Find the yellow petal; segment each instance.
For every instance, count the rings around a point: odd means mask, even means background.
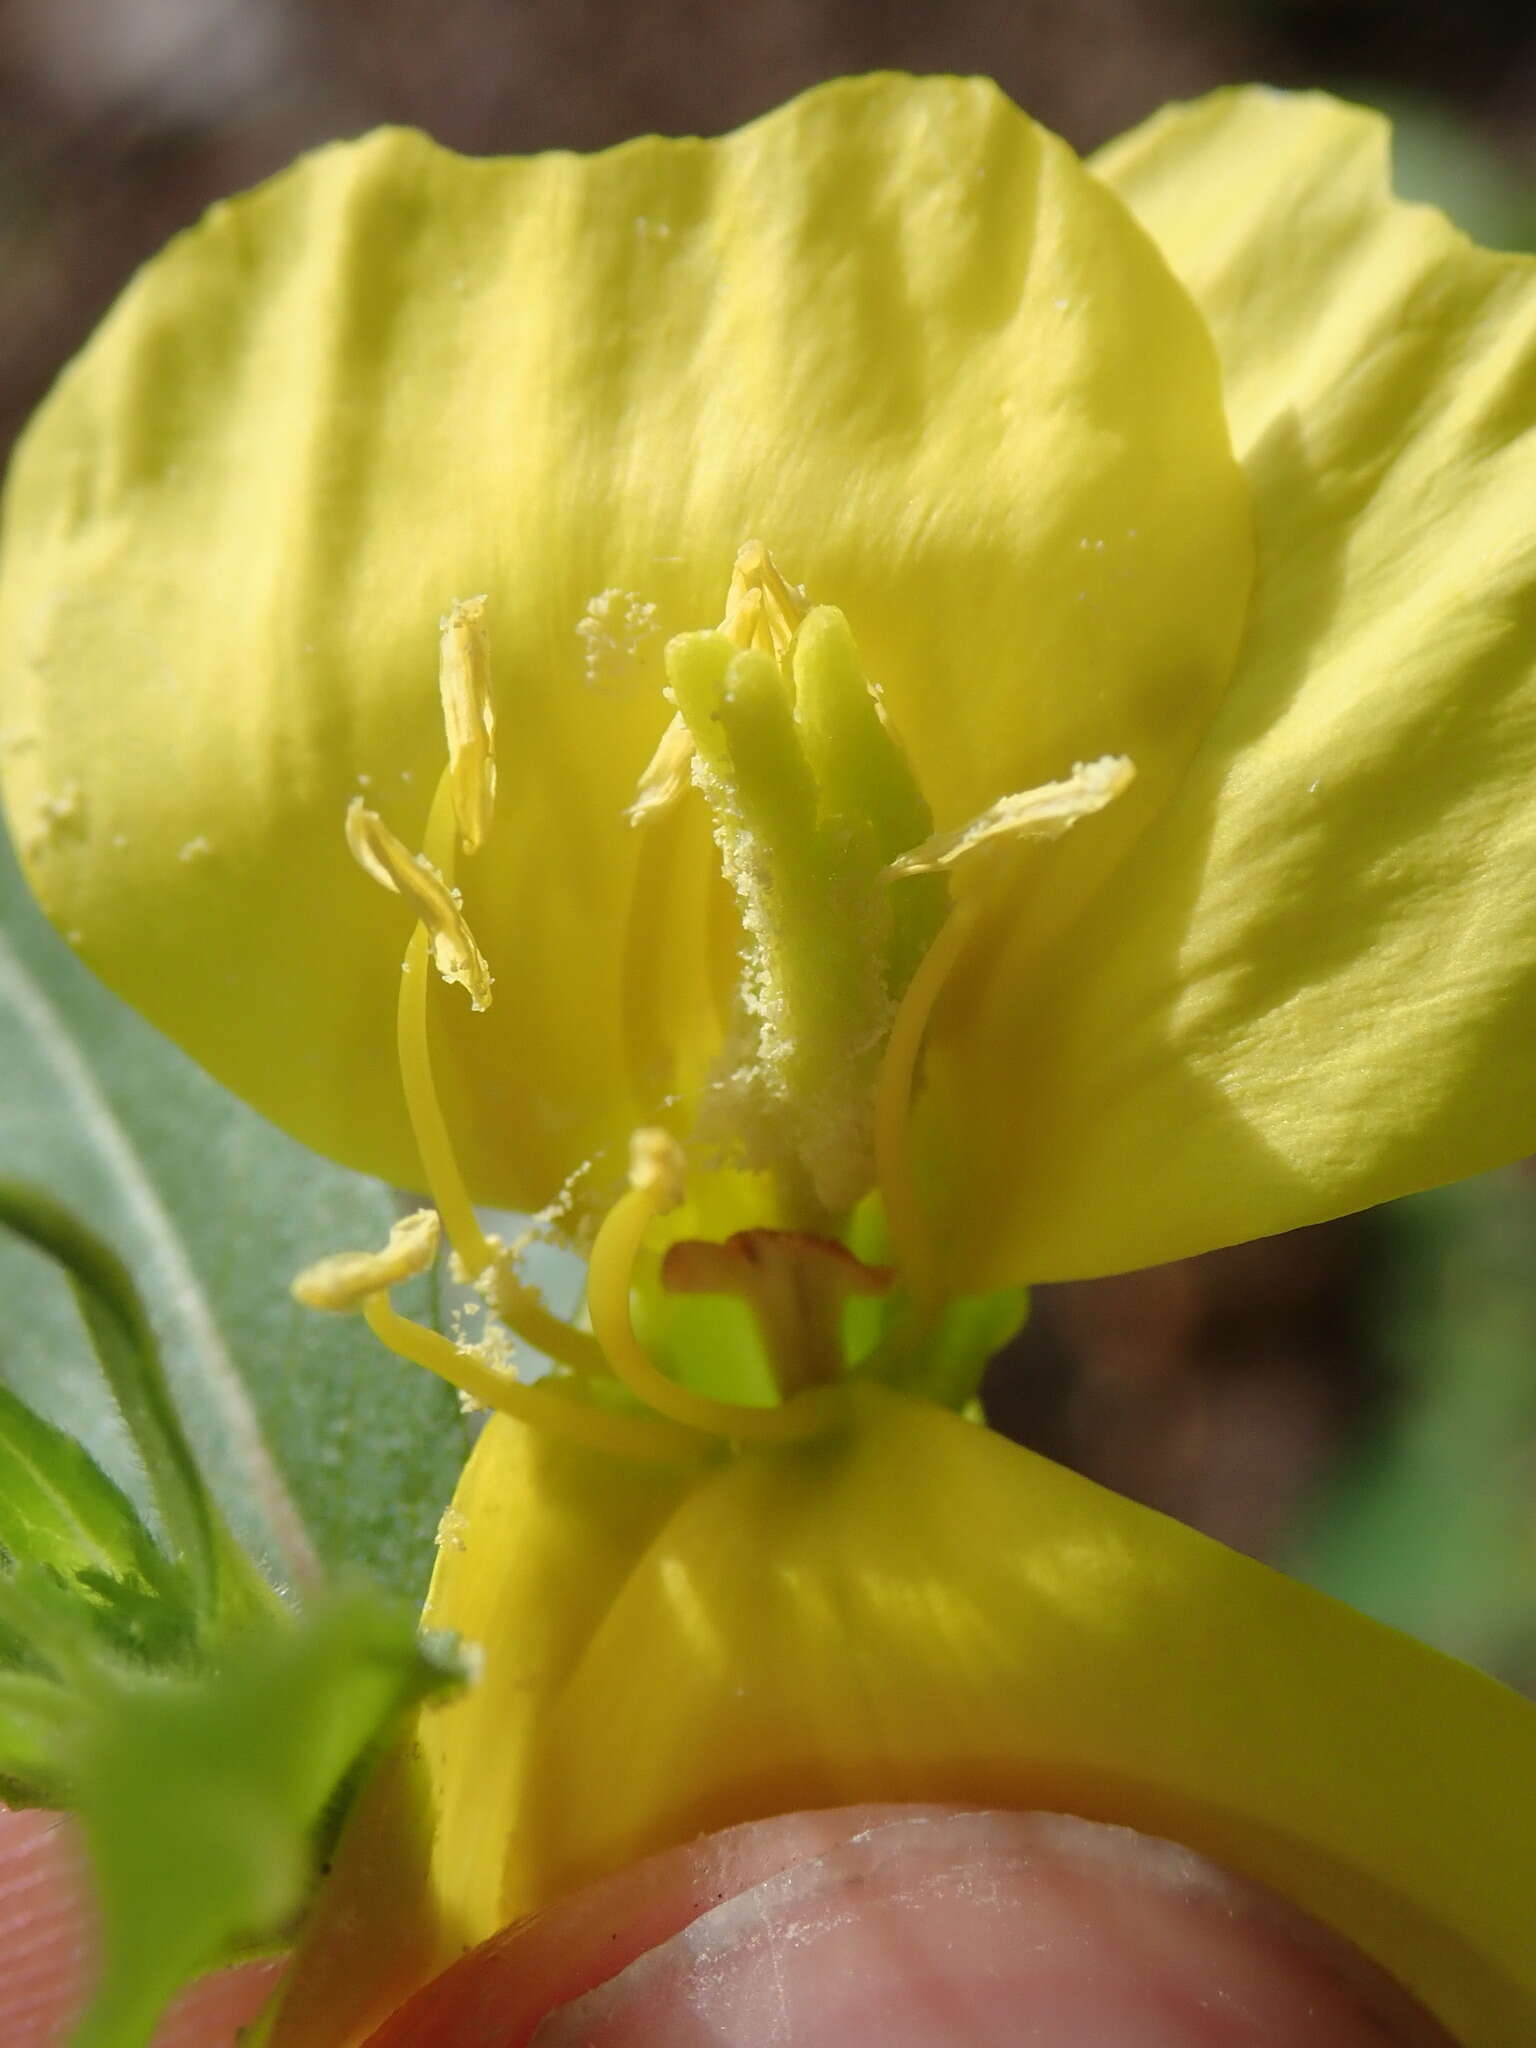
[[[973,1286],[1014,1273],[1047,1278],[1126,1268],[1304,1223],[1480,1169],[1536,1148],[1536,809],[1531,800],[1536,713],[1536,262],[1478,251],[1437,213],[1390,196],[1387,130],[1379,118],[1322,97],[1235,92],[1163,115],[1109,152],[1098,166],[1140,213],[1207,315],[1223,356],[1236,442],[1254,494],[1260,558],[1253,609],[1237,672],[1176,799],[1108,889],[1040,968],[1033,992],[982,965],[953,984],[930,1068],[933,1119],[963,1134],[943,1160],[951,1272]]]
[[[446,1004],[441,1086],[476,1191],[530,1206],[706,1070],[721,1041],[713,990],[733,934],[709,914],[714,856],[699,803],[635,832],[624,815],[666,723],[660,652],[669,636],[717,621],[738,548],[759,537],[794,584],[843,607],[943,830],[1107,750],[1136,759],[1138,792],[1106,818],[1090,857],[1108,860],[1175,782],[1230,664],[1247,588],[1247,514],[1204,327],[1120,202],[984,81],[879,77],[827,86],[720,142],[643,140],[597,157],[467,162],[401,131],[330,149],[211,215],[146,269],[44,407],[14,465],[0,591],[0,677],[6,724],[37,742],[3,763],[15,815],[77,787],[78,811],[28,853],[36,889],[94,966],[232,1086],[319,1148],[409,1183],[417,1174],[393,1063],[399,915],[348,868],[338,821],[358,788],[414,849],[443,757],[433,629],[456,592],[484,591],[496,634],[501,786],[487,843],[455,875],[486,960],[521,992],[480,1018]]]
[[[428,1618],[488,1642],[484,1683],[460,1701],[425,1711],[420,1739],[441,1807],[431,1878],[400,1886],[392,1909],[409,1928],[440,1914],[444,1951],[648,1851],[751,1816],[869,1799],[945,1800],[1059,1808],[1175,1837],[1270,1885],[1349,1937],[1409,1986],[1471,2048],[1527,2048],[1536,2026],[1536,1862],[1526,1792],[1536,1779],[1536,1708],[1489,1679],[947,1413],[869,1386],[854,1393],[843,1438],[732,1458],[686,1488],[577,1456],[506,1424],[483,1439],[461,1493],[470,1549],[442,1551]]]
[[[440,1529],[438,1564],[424,1625],[457,1633],[480,1677],[381,1771],[349,1816],[330,1881],[320,1892],[268,2048],[337,2048],[362,2038],[417,1986],[494,1928],[508,1863],[539,1825],[529,1766],[545,1720],[637,1558],[644,1557],[687,1491],[687,1471],[584,1451],[559,1437],[494,1414],[482,1434]]]

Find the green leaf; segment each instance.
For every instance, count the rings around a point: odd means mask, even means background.
[[[250,1562],[234,1550],[191,1473],[191,1501],[206,1548],[198,1577],[162,1553],[132,1504],[73,1439],[29,1411],[15,1396],[0,1388],[0,1792],[13,1803],[70,1804],[72,1747],[86,1698],[82,1683],[105,1662],[126,1662],[139,1670],[180,1668],[197,1655],[203,1639],[259,1612],[262,1595]],[[122,1306],[138,1311],[130,1285]]]
[[[223,1551],[237,1558],[216,1517],[167,1389],[156,1344],[131,1278],[113,1253],[62,1207],[41,1191],[0,1179],[0,1224],[51,1257],[66,1272],[108,1387],[146,1471],[173,1557],[188,1569],[203,1604],[213,1606]],[[12,1553],[21,1559],[34,1559],[37,1553],[25,1549]]]
[[[1536,1586],[1531,1567],[1531,1444],[1536,1441],[1536,1185],[1525,1168],[1514,1168],[1394,1203],[1379,1213],[1391,1260],[1381,1325],[1381,1345],[1399,1380],[1400,1396],[1394,1422],[1337,1476],[1299,1532],[1283,1566],[1366,1612],[1527,1688],[1536,1682]]]
[[[1536,208],[1528,179],[1511,170],[1505,158],[1474,131],[1433,100],[1378,91],[1369,95],[1389,115],[1393,124],[1393,185],[1402,198],[1439,205],[1476,242],[1497,249],[1527,249],[1536,237]]]
[[[309,1893],[362,1761],[407,1709],[458,1674],[418,1642],[408,1616],[372,1588],[319,1594],[297,1615],[260,1593],[189,1468],[189,1495],[206,1512],[211,1569],[197,1574],[161,1552],[129,1500],[74,1441],[0,1390],[0,1795],[34,1804],[67,1805],[79,1813],[92,1856],[103,1935],[103,1964],[91,2012],[78,2039],[94,2048],[137,2048],[148,2041],[165,2002],[190,1977],[283,1938]],[[132,1369],[153,1382],[153,1352],[131,1283],[69,1220],[48,1216],[50,1241],[89,1275],[81,1291],[142,1349]],[[37,1224],[32,1208],[12,1191],[0,1191],[4,1214]]]
[[[0,1387],[0,1551],[13,1560],[28,1560],[70,1576],[94,1570],[120,1574],[132,1572],[163,1585],[170,1572],[131,1503],[74,1439],[37,1417],[10,1390]]]
[[[84,1689],[88,1708],[78,1743],[75,1780],[95,1874],[103,1927],[102,1967],[90,2013],[76,2037],[77,2048],[137,2048],[148,2041],[164,2004],[189,1977],[282,1939],[310,1889],[337,1793],[407,1709],[458,1675],[426,1653],[407,1618],[369,1591],[328,1594],[300,1616],[279,1618],[242,1633],[211,1668],[167,1679],[120,1667],[104,1670]]]
[[[15,1807],[59,1807],[67,1803],[67,1784],[60,1767],[58,1752],[61,1728],[60,1695],[56,1681],[51,1676],[9,1669],[0,1671],[0,1799]]]
[[[235,1100],[95,982],[35,911],[7,850],[0,846],[0,1170],[45,1185],[129,1265],[143,1293],[173,1398],[198,1462],[233,1529],[279,1583],[303,1582],[322,1564],[356,1564],[411,1599],[421,1596],[432,1555],[432,1535],[465,1453],[465,1427],[452,1392],[384,1355],[360,1323],[303,1312],[286,1293],[292,1272],[327,1250],[381,1242],[397,1210],[388,1189],[315,1158]],[[68,1429],[141,1508],[151,1500],[145,1471],[108,1395],[72,1294],[31,1251],[0,1244],[0,1378],[42,1416]]]

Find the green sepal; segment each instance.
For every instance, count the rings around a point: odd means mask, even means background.
[[[139,2048],[149,2040],[164,2004],[187,1980],[209,1969],[278,1944],[291,1932],[329,1846],[346,1793],[404,1712],[462,1675],[440,1650],[419,1638],[409,1616],[366,1588],[326,1593],[298,1616],[278,1615],[241,1633],[209,1666],[170,1679],[124,1666],[103,1666],[88,1685],[75,1766],[76,1795],[96,1877],[103,1920],[102,1968],[90,2010],[75,2037],[75,2048]]]
[[[76,1441],[0,1387],[0,1795],[11,1801],[76,1811],[91,1854],[102,1940],[102,1967],[78,2048],[143,2048],[168,2000],[190,1977],[282,1941],[303,1906],[362,1769],[404,1712],[460,1675],[440,1648],[422,1643],[407,1612],[370,1588],[317,1592],[298,1613],[284,1605],[233,1540],[207,1491],[168,1392],[153,1335],[132,1279],[110,1250],[48,1196],[0,1182],[0,1221],[62,1265],[150,1483],[162,1528],[159,1542],[132,1502]]]
[[[899,1292],[888,1302],[881,1338],[867,1368],[890,1387],[963,1413],[978,1399],[982,1379],[990,1359],[1023,1327],[1028,1311],[1028,1289],[1012,1288],[949,1300],[929,1324],[917,1321],[908,1298]]]

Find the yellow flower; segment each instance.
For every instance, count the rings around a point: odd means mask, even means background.
[[[99,971],[232,1086],[323,1151],[431,1193],[492,1329],[473,1345],[404,1322],[387,1288],[433,1253],[430,1221],[306,1276],[311,1299],[363,1308],[383,1339],[495,1409],[449,1515],[427,1618],[484,1646],[482,1682],[424,1722],[360,1805],[276,2039],[334,2043],[469,1941],[586,1877],[698,1829],[798,1805],[921,1796],[1057,1805],[1170,1833],[1275,1885],[1375,1954],[1476,2048],[1516,2048],[1536,2023],[1536,1863],[1519,1788],[1536,1784],[1536,1712],[1490,1682],[1005,1444],[958,1415],[1023,1283],[1124,1268],[1342,1212],[1536,1147],[1532,821],[1536,265],[1474,250],[1439,216],[1390,197],[1381,124],[1328,100],[1239,92],[1164,115],[1086,169],[983,82],[878,78],[826,87],[719,143],[642,141],[602,156],[468,164],[400,132],[325,152],[211,217],[145,271],[38,417],[12,473],[0,598],[6,792],[35,888]],[[556,1323],[470,1198],[539,1210],[591,1252],[591,1330]],[[507,1372],[508,1330],[559,1364],[537,1388]]]

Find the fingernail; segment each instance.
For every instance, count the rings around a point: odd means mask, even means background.
[[[1449,2038],[1366,1959],[1277,1900],[1178,1846],[1119,1829],[1046,1814],[972,1813],[894,1817],[717,1905],[604,1984],[547,2016],[534,2035],[534,2048],[769,2048],[840,2048],[870,2040],[891,2048],[1008,2048],[1030,2041],[1071,2048],[1317,2048],[1447,2048]]]

